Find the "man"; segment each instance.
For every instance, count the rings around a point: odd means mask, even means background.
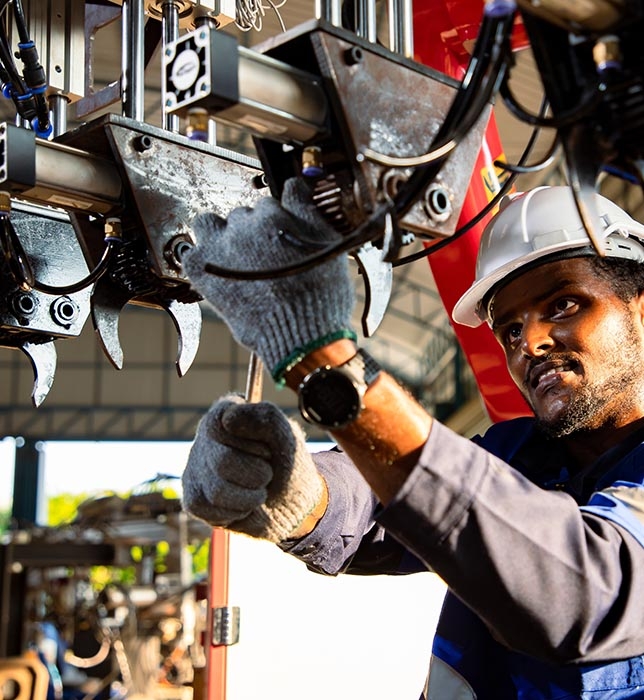
[[[614,204],[597,195],[607,256],[600,259],[590,246],[568,187],[544,188],[513,198],[485,229],[474,283],[454,308],[454,321],[474,326],[487,321],[504,351],[510,373],[536,415],[499,424],[472,442],[458,436],[428,416],[407,392],[356,348],[349,326],[352,298],[345,260],[336,258],[305,272],[254,283],[224,280],[204,272],[207,263],[251,269],[278,268],[303,258],[335,237],[309,203],[301,181],[288,182],[280,205],[273,199],[262,200],[255,210],[235,210],[227,220],[206,216],[194,224],[198,245],[185,264],[192,282],[225,319],[238,341],[260,354],[276,380],[299,392],[302,411],[309,419],[325,425],[343,450],[308,457],[300,431],[269,403],[250,405],[231,395],[215,403],[200,425],[184,477],[184,506],[212,524],[270,539],[320,573],[397,573],[434,569],[450,587],[436,633],[428,683],[422,698],[464,700],[644,698],[644,310],[644,228]]]

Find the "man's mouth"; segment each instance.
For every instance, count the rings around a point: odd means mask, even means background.
[[[539,387],[543,390],[548,388],[555,384],[559,379],[558,375],[570,371],[574,371],[578,364],[576,361],[570,360],[564,361],[546,361],[541,363],[532,369],[529,373],[528,384],[534,390]]]

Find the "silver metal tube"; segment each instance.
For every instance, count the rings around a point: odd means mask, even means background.
[[[268,57],[253,51],[240,48],[239,77],[240,101],[247,99],[265,105],[279,104],[280,110],[295,115],[299,118],[316,123],[323,120],[326,113],[326,100],[319,84],[310,82],[309,76],[285,66],[278,64]]]
[[[245,393],[245,398],[248,403],[257,403],[262,400],[263,382],[263,374],[264,366],[262,361],[254,352],[250,354]]]
[[[58,94],[53,94],[49,96],[48,100],[51,113],[51,120],[53,131],[53,136],[55,137],[65,133],[67,130],[67,112],[68,100],[65,96]]]
[[[389,47],[392,52],[400,54],[402,51],[403,40],[402,33],[402,22],[400,0],[388,0],[389,35]]]
[[[364,38],[373,43],[377,41],[376,18],[376,7],[375,0],[358,0],[357,5],[358,16],[356,18],[356,30],[357,35]]]
[[[208,124],[208,142],[212,145],[217,145],[217,125],[215,120],[209,117]]]
[[[239,102],[212,115],[216,120],[234,124],[261,136],[273,137],[279,140],[294,140],[304,142],[323,132],[326,127],[328,107],[324,91],[315,77],[262,54],[239,47]]]
[[[117,168],[112,162],[98,158],[88,153],[53,143],[36,139],[35,160],[36,186],[24,193],[25,198],[45,204],[100,213],[106,213],[113,209],[121,200],[122,184]]]
[[[123,116],[139,121],[144,121],[144,8],[144,0],[123,0],[122,9],[122,104]]]
[[[315,5],[315,14],[316,18],[324,20],[335,26],[341,26],[341,0],[316,0]]]
[[[389,20],[389,48],[394,52],[409,58],[413,58],[414,53],[413,32],[413,0],[389,0],[388,4]]]
[[[171,42],[177,41],[179,34],[179,8],[177,3],[173,0],[169,0],[163,3],[162,8],[162,51]],[[180,118],[175,115],[166,113],[165,105],[162,105],[163,111],[163,125],[165,129],[174,132],[178,132],[180,125]]]
[[[413,0],[401,0],[402,6],[402,18],[401,16],[403,30],[402,35],[402,52],[405,57],[413,59],[414,55],[414,39],[413,16]]]

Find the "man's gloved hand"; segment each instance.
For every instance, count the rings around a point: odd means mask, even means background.
[[[299,426],[290,420],[274,405],[268,402],[246,403],[242,397],[230,394],[217,401],[200,422],[183,477],[183,505],[185,510],[211,524],[274,542],[285,540],[292,534],[319,503],[323,493],[323,483],[305,443],[305,438]]]
[[[354,287],[349,275],[347,255],[342,254],[301,273],[264,280],[233,280],[205,273],[205,265],[210,262],[224,268],[246,270],[261,270],[278,268],[302,259],[339,240],[341,236],[329,226],[313,204],[308,186],[303,180],[293,178],[285,183],[281,204],[271,196],[261,199],[254,209],[245,207],[233,210],[226,220],[212,213],[199,215],[192,224],[197,244],[185,257],[182,265],[193,286],[214,308],[227,324],[236,340],[245,347],[257,353],[276,380],[280,377],[286,362],[341,337],[354,337],[349,329],[354,300]]]

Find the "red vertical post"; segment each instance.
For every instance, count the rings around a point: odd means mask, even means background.
[[[228,606],[229,586],[229,547],[230,535],[228,531],[220,528],[214,528],[211,536],[209,570],[208,611],[207,639],[206,696],[203,700],[225,700],[227,685],[227,646],[223,644],[213,644],[213,634],[215,622],[214,611],[218,608],[224,608]]]
[[[465,72],[469,61],[468,48],[476,38],[479,30],[484,4],[482,0],[414,0],[414,32],[416,51],[416,60],[460,80]],[[508,374],[503,352],[486,327],[474,329],[454,324],[454,332],[473,372],[491,420],[496,421],[530,414],[530,410]],[[481,235],[489,216],[464,235],[428,258],[439,294],[449,316],[456,302],[474,279],[476,258]],[[498,189],[498,181],[493,160],[504,159],[504,154],[493,113],[484,136],[481,150],[476,161],[458,225],[466,223],[488,203]],[[521,25],[515,29],[514,48],[525,46],[525,36]]]

